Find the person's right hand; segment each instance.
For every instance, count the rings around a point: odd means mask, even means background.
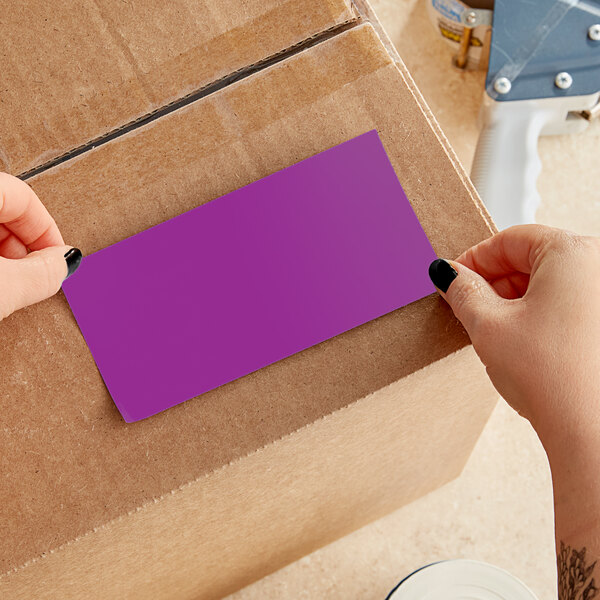
[[[509,228],[470,249],[452,263],[439,259],[430,266],[431,278],[466,329],[496,389],[519,412],[530,420],[547,452],[552,474],[554,500],[559,599],[595,597],[599,590],[596,583],[600,566],[600,387],[600,239],[582,236],[543,226],[526,225]]]
[[[579,435],[590,427],[598,428],[600,421],[600,239],[580,236],[562,230],[536,225],[523,225],[507,229],[471,248],[455,261],[435,261],[430,270],[433,281],[466,329],[496,389],[519,413],[529,419],[544,443],[559,439],[565,440],[575,432]]]

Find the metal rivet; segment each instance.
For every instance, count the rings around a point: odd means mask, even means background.
[[[559,88],[564,90],[568,89],[572,86],[573,80],[571,75],[567,72],[561,72],[556,75],[555,80],[555,85]]]
[[[497,93],[502,94],[506,94],[510,92],[512,86],[510,80],[506,77],[500,77],[495,80],[494,85],[494,89]]]
[[[598,24],[594,24],[589,27],[588,32],[588,36],[591,40],[596,41],[600,41],[600,23]]]
[[[469,11],[465,17],[465,22],[470,25],[472,25],[476,23],[477,19],[477,14],[473,11]]]

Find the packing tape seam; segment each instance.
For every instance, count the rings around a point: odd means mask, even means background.
[[[473,202],[492,235],[498,231],[493,222],[490,215],[478,194],[472,182],[468,176],[450,143],[421,93],[416,86],[410,74],[403,63],[395,63],[407,86],[426,118],[432,130],[450,161],[454,166],[457,173],[460,179],[465,186]]]
[[[359,13],[363,14],[373,27],[382,44],[390,55],[403,80],[428,122],[430,127],[442,146],[447,156],[454,166],[461,180],[467,189],[472,200],[492,235],[498,231],[491,217],[463,166],[426,101],[396,49],[383,26],[369,4],[368,0],[353,0]]]
[[[456,171],[467,190],[480,215],[486,224],[489,230],[492,235],[498,231],[494,224],[492,219],[483,202],[479,196],[474,186],[453,148],[434,115],[403,62],[399,61],[396,65],[408,88],[427,119],[430,126],[444,150],[447,156],[454,166]]]
[[[355,16],[315,34],[281,50],[270,56],[240,68],[181,97],[106,133],[84,143],[44,163],[17,175],[21,180],[27,180],[108,143],[133,131],[137,130],[174,112],[215,93],[235,83],[288,59],[292,58],[304,51],[314,47],[360,24],[361,20],[360,16]]]
[[[487,226],[491,235],[496,234],[498,230],[494,224],[490,215],[478,194],[471,180],[464,169],[457,155],[430,108],[418,89],[406,67],[402,63],[396,65],[408,88],[425,116],[435,136],[436,136],[448,158],[453,165],[458,175],[468,192],[481,217]]]
[[[407,375],[401,379],[391,383],[355,401],[320,417],[314,421],[306,424],[291,432],[283,435],[244,455],[231,460],[212,471],[203,474],[193,479],[122,514],[100,525],[95,527],[56,547],[50,549],[31,559],[0,574],[1,581],[35,564],[51,555],[61,552],[85,538],[100,531],[107,529],[120,522],[190,487],[231,467],[236,464],[294,437],[317,424],[324,422],[371,399],[374,395],[384,393],[400,381],[409,381],[425,372],[441,361],[446,361],[459,354],[469,351],[472,345],[468,344],[430,364]]]

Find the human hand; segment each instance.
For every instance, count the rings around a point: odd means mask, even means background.
[[[0,321],[19,309],[50,297],[58,291],[63,280],[75,271],[81,261],[82,255],[78,249],[66,246],[55,222],[32,189],[25,182],[5,173],[0,173]]]
[[[580,435],[600,425],[600,239],[580,236],[562,230],[536,225],[524,225],[510,228],[475,246],[450,263],[439,259],[430,266],[430,276],[465,328],[496,389],[519,413],[530,420],[545,446],[567,442],[572,434]]]

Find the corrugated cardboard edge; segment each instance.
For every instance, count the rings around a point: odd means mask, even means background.
[[[387,33],[367,0],[352,0],[358,12],[364,19],[372,24],[383,45],[393,59],[403,78],[404,82],[411,92],[421,110],[429,122],[431,127],[466,188],[487,226],[491,234],[496,234],[498,230],[482,200],[447,138],[443,132],[438,122],[405,65]]]
[[[454,446],[474,446],[498,399],[471,345],[365,397],[151,501],[21,565],[0,576],[0,592],[13,599],[29,598],[34,589],[36,599],[55,598],[58,589],[62,599],[119,597],[188,598],[215,598],[241,587],[428,492],[460,474],[467,460],[464,451],[453,452]],[[447,425],[444,456],[432,457],[426,440],[412,438],[412,431],[401,424],[423,420],[429,404],[445,415]],[[390,477],[400,453],[414,452],[411,473],[398,473],[398,481]],[[456,440],[453,423],[470,423],[470,432]],[[274,525],[270,531],[253,529],[254,516]],[[196,553],[226,560],[216,564],[197,563]],[[221,479],[225,478],[238,484],[223,498]],[[318,498],[319,514],[306,514],[316,502],[302,502],[307,497]],[[131,575],[127,581],[109,575],[113,568]],[[248,522],[248,528],[233,531],[230,524]],[[421,475],[424,467],[431,472],[425,485]],[[212,554],[202,545],[218,546]],[[418,401],[404,402],[410,396],[418,395]],[[170,546],[162,541],[170,535]],[[102,590],[95,584],[102,579]]]

